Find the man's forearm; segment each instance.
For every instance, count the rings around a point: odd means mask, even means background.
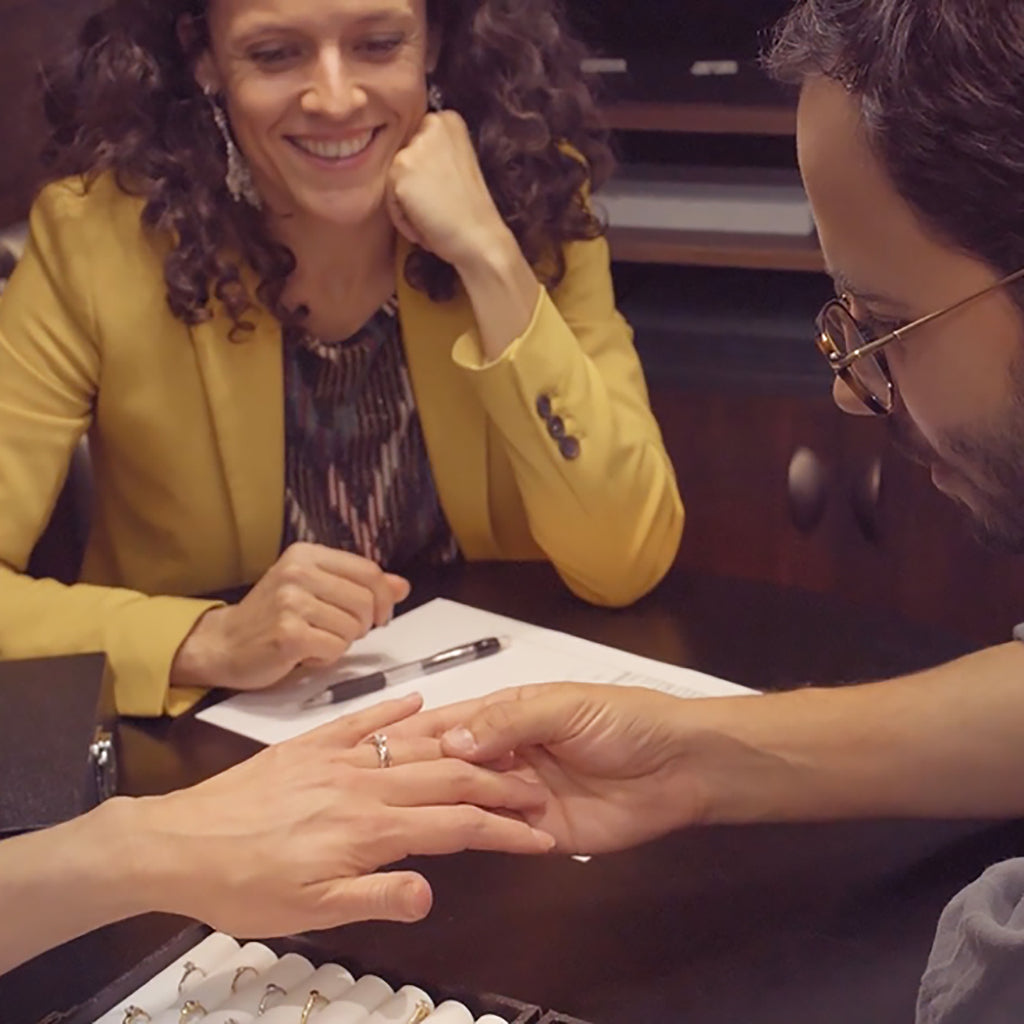
[[[811,820],[876,816],[995,817],[1024,815],[1024,644],[1012,643],[982,651],[938,668],[896,680],[860,686],[704,702],[696,717],[681,706],[679,715],[683,772],[702,780],[704,820],[710,823]]]

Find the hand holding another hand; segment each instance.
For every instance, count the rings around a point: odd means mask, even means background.
[[[529,765],[548,793],[545,806],[527,815],[528,822],[554,836],[561,851],[595,853],[628,847],[701,820],[706,800],[699,775],[687,769],[697,731],[685,735],[678,725],[684,706],[691,703],[646,688],[557,683],[507,689],[482,700],[453,705],[417,716],[400,726],[396,734],[439,736],[445,753],[479,763],[504,767],[512,763]]]
[[[297,543],[288,548],[238,605],[210,610],[198,622],[179,649],[171,669],[171,684],[258,690],[276,683],[298,666],[318,667],[332,663],[343,655],[354,641],[391,619],[394,605],[409,596],[410,584],[401,577],[386,572],[367,558],[321,545]]]

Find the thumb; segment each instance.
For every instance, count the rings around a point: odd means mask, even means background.
[[[390,573],[385,573],[384,578],[385,582],[393,596],[395,603],[403,601],[408,597],[411,592],[411,583],[403,577]]]
[[[444,754],[475,762],[494,762],[523,746],[551,745],[568,740],[575,730],[574,723],[584,701],[573,692],[566,693],[556,686],[544,693],[489,705],[468,719],[465,724],[449,730],[441,738]]]
[[[335,925],[373,920],[412,922],[421,920],[429,913],[434,898],[428,882],[419,873],[404,871],[378,873],[338,880],[324,897],[324,906],[337,907]]]

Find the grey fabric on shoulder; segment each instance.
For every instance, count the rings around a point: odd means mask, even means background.
[[[918,995],[917,1024],[1018,1024],[1024,1020],[1024,859],[1013,859],[993,866],[952,900],[941,916],[932,950]]]

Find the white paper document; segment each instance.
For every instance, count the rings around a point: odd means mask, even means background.
[[[481,696],[509,686],[540,682],[571,681],[648,687],[680,697],[733,696],[757,691],[689,669],[674,666],[445,599],[436,599],[401,616],[354,644],[339,665],[346,671],[339,678],[357,676],[429,656],[434,653],[491,636],[507,637],[508,646],[497,654],[329,706],[302,710],[301,701],[322,689],[322,681],[312,685],[301,676],[264,691],[240,694],[200,712],[197,718],[268,744],[283,741],[351,712],[413,692],[421,692],[427,709]]]

